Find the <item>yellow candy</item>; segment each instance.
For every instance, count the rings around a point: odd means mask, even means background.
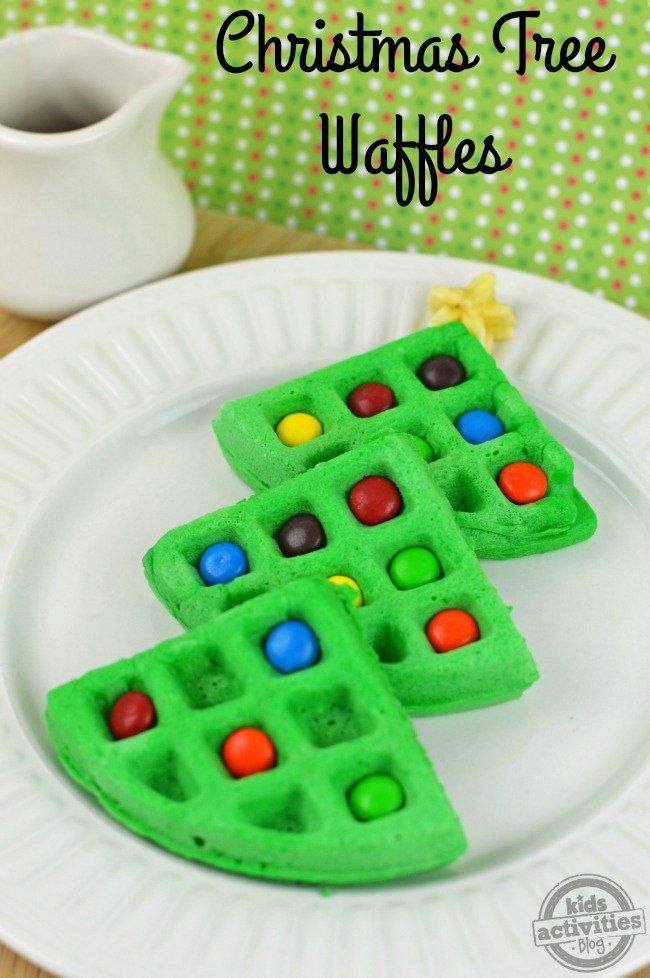
[[[288,447],[297,447],[323,434],[323,428],[318,419],[307,413],[298,412],[286,416],[277,424],[276,433],[283,444]]]
[[[330,582],[338,586],[348,586],[357,592],[353,603],[354,607],[361,607],[363,604],[363,597],[359,586],[356,581],[349,577],[344,575],[334,575],[327,578]]]

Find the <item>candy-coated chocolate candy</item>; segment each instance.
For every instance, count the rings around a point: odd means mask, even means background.
[[[275,746],[271,738],[261,730],[251,727],[243,727],[230,734],[223,744],[221,751],[222,760],[230,774],[235,778],[242,778],[266,771],[274,767],[277,762],[277,754]]]
[[[434,460],[434,451],[430,444],[424,439],[419,436],[413,435],[409,435],[414,445],[425,460],[425,461],[430,462]]]
[[[466,373],[463,364],[455,357],[445,354],[441,354],[425,360],[418,369],[417,375],[421,382],[430,390],[437,391],[461,384],[466,380]]]
[[[344,575],[332,575],[327,579],[332,583],[338,586],[346,586],[352,589],[356,592],[353,602],[354,607],[361,607],[363,604],[363,596],[360,588],[357,582],[348,576]]]
[[[395,406],[395,395],[391,388],[384,384],[376,382],[368,382],[361,385],[351,392],[348,398],[348,406],[354,415],[360,418],[368,418],[388,410]]]
[[[239,545],[229,542],[220,542],[208,547],[201,556],[199,564],[199,574],[206,585],[210,586],[229,583],[239,577],[248,573],[249,567],[246,553]]]
[[[361,523],[371,526],[377,525],[392,519],[400,513],[402,506],[402,497],[396,485],[388,478],[377,476],[370,476],[364,478],[353,487],[349,496],[349,505],[352,512]]]
[[[394,585],[401,590],[407,590],[419,587],[437,580],[442,576],[442,570],[439,560],[432,551],[424,547],[410,547],[401,551],[393,557],[389,567],[389,575]]]
[[[548,480],[542,469],[532,463],[524,462],[515,462],[504,467],[501,471],[498,478],[498,484],[503,493],[511,502],[521,505],[538,501],[546,495],[548,487]]]
[[[297,447],[323,434],[323,428],[321,422],[309,413],[297,412],[285,416],[276,427],[276,432],[281,442],[288,447]]]
[[[495,415],[483,410],[476,409],[465,413],[458,418],[456,426],[463,439],[473,445],[481,444],[499,437],[505,433],[504,425]]]
[[[445,653],[477,641],[481,637],[477,621],[468,613],[459,609],[446,609],[433,616],[429,622],[426,629],[427,636],[436,652]]]
[[[317,637],[313,631],[306,623],[296,620],[287,620],[274,627],[267,637],[265,644],[265,654],[270,663],[280,672],[287,674],[299,671],[313,666],[320,657],[320,645]]]
[[[313,514],[301,513],[290,518],[280,529],[276,538],[281,551],[285,557],[294,557],[310,553],[325,547],[327,541],[324,530],[319,520]]]
[[[118,698],[113,705],[109,717],[109,727],[115,739],[119,740],[128,738],[139,734],[155,726],[157,719],[153,701],[145,694],[138,691],[129,691]]]
[[[382,774],[374,774],[360,780],[353,786],[348,795],[348,804],[353,815],[360,821],[369,821],[386,816],[402,808],[404,804],[404,793],[402,787],[398,781],[390,775]]]

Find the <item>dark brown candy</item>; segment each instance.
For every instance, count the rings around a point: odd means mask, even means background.
[[[443,354],[429,358],[422,363],[417,372],[418,379],[430,390],[435,391],[459,385],[466,380],[466,373],[463,364],[456,358],[450,355]]]
[[[323,548],[326,544],[326,535],[320,522],[313,514],[301,513],[293,516],[281,527],[276,538],[281,551],[285,557],[293,557],[306,554]]]

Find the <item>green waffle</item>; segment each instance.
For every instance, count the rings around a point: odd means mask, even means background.
[[[413,715],[429,715],[483,707],[519,696],[539,676],[534,663],[509,614],[457,526],[447,499],[429,476],[428,466],[407,435],[379,438],[280,485],[168,532],[143,558],[147,580],[162,603],[185,627],[191,628],[232,607],[294,579],[342,574],[358,582],[366,602],[353,612],[402,705]],[[372,528],[357,522],[346,501],[351,487],[367,475],[387,476],[398,486],[405,504],[400,516]],[[435,612],[456,607],[473,615],[480,628],[481,640],[444,654],[435,653],[424,630]],[[435,553],[443,568],[443,578],[407,592],[395,588],[386,568],[395,554],[410,546],[425,546]],[[196,566],[207,547],[223,540],[241,545],[248,556],[250,572],[225,585],[205,586]],[[323,549],[298,557],[284,558],[274,536],[288,518],[301,512],[315,514],[325,529],[327,544]]]
[[[434,450],[431,474],[450,500],[460,526],[479,556],[490,558],[516,557],[552,550],[586,539],[596,530],[596,516],[574,486],[572,458],[538,420],[533,412],[481,345],[459,322],[424,330],[303,377],[225,404],[213,426],[228,462],[247,484],[256,490],[277,485],[392,430],[422,436]],[[503,466],[522,460],[541,466],[550,483],[546,498],[524,506],[511,503],[500,491],[496,481]],[[370,380],[390,385],[396,396],[396,407],[370,418],[356,418],[345,402],[352,389]],[[439,391],[428,390],[415,373],[425,359],[439,354],[450,354],[462,361],[468,377],[464,383]],[[505,426],[505,435],[475,447],[464,440],[454,425],[460,415],[477,408],[496,414]],[[284,415],[305,411],[320,419],[324,434],[298,447],[285,447],[274,430]]]
[[[118,821],[175,853],[227,870],[263,877],[324,884],[345,884],[378,881],[430,870],[456,859],[466,849],[462,829],[423,751],[353,619],[331,584],[303,580],[262,596],[193,631],[133,657],[96,670],[49,693],[47,723],[62,764]],[[321,657],[313,667],[286,676],[275,671],[264,655],[263,641],[274,625],[291,618],[307,622],[320,640]],[[233,778],[221,760],[221,744],[231,732],[245,726],[259,727],[275,741],[277,767],[240,779]],[[354,783],[372,774],[388,774],[400,782],[405,800],[400,809],[370,821],[358,821],[348,805],[348,795]],[[114,740],[106,719],[115,700],[130,689],[146,693],[155,702],[157,726],[125,740]]]

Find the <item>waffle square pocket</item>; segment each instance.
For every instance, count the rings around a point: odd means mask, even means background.
[[[413,715],[429,715],[481,707],[517,697],[538,678],[535,664],[505,605],[488,580],[458,526],[448,501],[429,474],[428,464],[407,435],[393,434],[374,440],[249,499],[207,515],[167,533],[144,557],[145,574],[154,592],[169,611],[189,629],[276,587],[303,578],[328,580],[337,585],[402,705]]]
[[[430,476],[448,497],[461,529],[479,556],[491,558],[515,557],[561,548],[588,538],[596,530],[595,514],[574,486],[572,458],[556,441],[478,341],[458,322],[429,328],[267,390],[224,404],[213,426],[228,463],[254,490],[274,486],[390,432],[408,433],[429,465]]]
[[[298,581],[254,599],[188,633],[148,651],[93,671],[48,694],[47,724],[61,762],[72,777],[95,796],[115,819],[174,853],[227,870],[261,877],[315,883],[368,883],[435,869],[457,858],[466,848],[462,828],[405,716],[355,622],[331,585],[320,581]],[[284,668],[306,650],[300,668]]]

